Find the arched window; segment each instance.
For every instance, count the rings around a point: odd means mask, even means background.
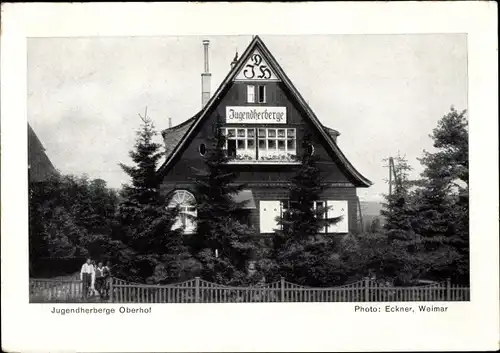
[[[200,144],[199,148],[199,152],[201,156],[205,156],[206,152],[206,148],[205,144],[201,143],[203,144]]]
[[[184,233],[187,234],[193,233],[196,229],[196,223],[195,219],[197,215],[196,206],[196,200],[194,196],[189,192],[185,190],[176,190],[173,194],[168,205],[169,208],[179,207],[179,214],[177,219],[172,229],[184,228]]]

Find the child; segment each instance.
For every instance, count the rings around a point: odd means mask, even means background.
[[[105,267],[104,267],[102,262],[99,262],[95,272],[96,272],[95,277],[95,288],[101,297],[103,297],[103,293],[105,285],[104,280],[105,282]]]
[[[91,277],[90,295],[93,296],[97,295],[96,294],[95,283],[95,275],[96,275],[95,271],[96,267],[96,263],[95,260],[92,260],[92,265],[93,271]]]
[[[104,286],[105,298],[109,298],[110,282],[112,280],[111,277],[111,265],[110,261],[107,261],[103,271],[104,275]]]

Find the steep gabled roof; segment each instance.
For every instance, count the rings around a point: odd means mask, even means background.
[[[358,172],[347,159],[336,144],[336,138],[339,134],[337,131],[324,127],[277,62],[259,36],[255,36],[250,44],[237,62],[231,69],[214,94],[200,112],[187,121],[173,128],[163,131],[163,139],[177,143],[168,154],[164,164],[159,168],[158,173],[162,174],[166,172],[177,156],[184,148],[191,136],[205,119],[220,100],[223,95],[229,88],[233,80],[243,67],[251,55],[255,50],[259,50],[271,68],[281,80],[285,86],[296,100],[299,105],[321,134],[340,163],[344,168],[356,182],[356,186],[367,187],[373,184]]]
[[[30,125],[28,123],[28,166],[30,171],[29,175],[30,181],[35,182],[41,182],[49,180],[50,178],[59,176],[58,170],[56,170],[48,157],[42,144],[38,137]]]
[[[168,159],[174,149],[179,143],[183,137],[196,120],[197,114],[195,116],[176,126],[163,130],[161,133],[165,144],[166,154],[166,159]]]

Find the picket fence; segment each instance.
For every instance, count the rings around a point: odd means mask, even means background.
[[[74,279],[34,279],[30,278],[29,282],[30,290],[29,295],[30,303],[60,302],[62,303],[83,302],[83,282],[76,278]]]
[[[368,279],[337,287],[317,288],[301,286],[282,279],[276,282],[252,287],[237,287],[220,285],[197,278],[180,283],[167,285],[149,285],[130,282],[115,278],[111,280],[110,294],[108,302],[117,303],[241,303],[264,302],[397,302],[414,301],[470,301],[470,291],[468,287],[453,285],[449,282],[421,286],[407,287],[392,287],[383,285]],[[82,302],[82,282],[77,280],[63,280],[30,279],[30,302]],[[90,297],[87,301],[94,301]]]

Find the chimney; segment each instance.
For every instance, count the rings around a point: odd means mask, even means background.
[[[168,118],[168,127],[171,128],[172,126],[172,118]]]
[[[209,40],[203,40],[204,52],[204,71],[201,75],[202,91],[202,109],[206,105],[210,98],[211,74],[209,71],[209,61],[208,56]]]

